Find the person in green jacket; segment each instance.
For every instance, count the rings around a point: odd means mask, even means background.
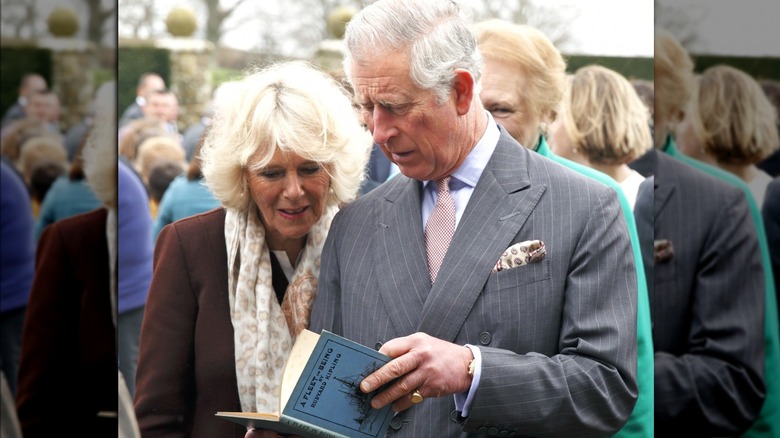
[[[631,416],[616,437],[654,437],[653,402],[653,346],[646,278],[639,245],[633,211],[617,182],[604,173],[555,155],[550,149],[544,135],[547,125],[555,119],[566,82],[565,63],[561,54],[543,33],[529,26],[512,24],[501,20],[493,19],[479,23],[474,26],[479,48],[485,59],[485,66],[481,83],[482,89],[480,95],[485,107],[499,124],[522,145],[550,159],[610,186],[616,191],[627,223],[637,272],[638,290],[637,334],[638,352],[637,376],[639,395]]]

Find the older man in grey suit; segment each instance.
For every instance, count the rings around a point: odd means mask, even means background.
[[[343,208],[334,220],[323,251],[319,286],[311,316],[311,330],[328,329],[380,350],[395,359],[362,381],[361,390],[374,393],[372,406],[392,405],[397,413],[390,424],[392,435],[418,437],[475,435],[598,436],[614,434],[625,423],[636,401],[636,274],[626,226],[615,191],[521,147],[485,111],[477,94],[482,62],[473,36],[454,2],[443,0],[381,0],[362,10],[348,24],[345,40],[349,51],[344,66],[374,140],[403,173]],[[442,239],[442,229],[455,233]]]

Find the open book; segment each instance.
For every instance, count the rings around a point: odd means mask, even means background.
[[[360,381],[389,361],[389,357],[367,347],[327,331],[320,335],[305,329],[298,335],[285,367],[281,387],[279,415],[272,413],[220,412],[216,415],[252,428],[275,430],[282,434],[298,435],[305,438],[314,437],[384,437],[393,414],[390,404],[379,410],[370,408],[370,400],[376,393],[364,394],[359,388]]]

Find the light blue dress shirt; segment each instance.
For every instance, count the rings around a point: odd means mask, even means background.
[[[455,204],[456,214],[456,230],[471,195],[495,149],[501,133],[491,114],[486,111],[485,113],[488,120],[487,128],[481,138],[458,169],[451,174],[452,178],[450,182],[450,192]],[[476,346],[466,345],[471,350],[474,357],[475,370],[471,386],[468,392],[454,395],[456,407],[463,417],[468,416],[481,376],[481,352]],[[422,205],[422,223],[424,229],[428,219],[435,206],[438,195],[435,184],[430,181],[423,181],[424,187]]]

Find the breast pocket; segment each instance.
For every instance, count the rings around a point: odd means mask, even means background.
[[[675,260],[671,260],[664,263],[660,263],[654,264],[653,269],[653,278],[648,280],[653,282],[656,284],[663,284],[674,281],[679,280],[678,276],[677,261]]]
[[[489,276],[486,288],[488,290],[501,290],[526,286],[546,280],[550,278],[550,259],[545,259],[538,262],[525,265],[493,273]]]
[[[480,330],[492,333],[491,346],[510,349],[521,353],[532,351],[548,354],[554,352],[557,345],[562,311],[562,291],[555,289],[551,275],[551,260],[547,259],[541,261],[491,274],[480,297],[479,308],[482,313],[478,322]]]

